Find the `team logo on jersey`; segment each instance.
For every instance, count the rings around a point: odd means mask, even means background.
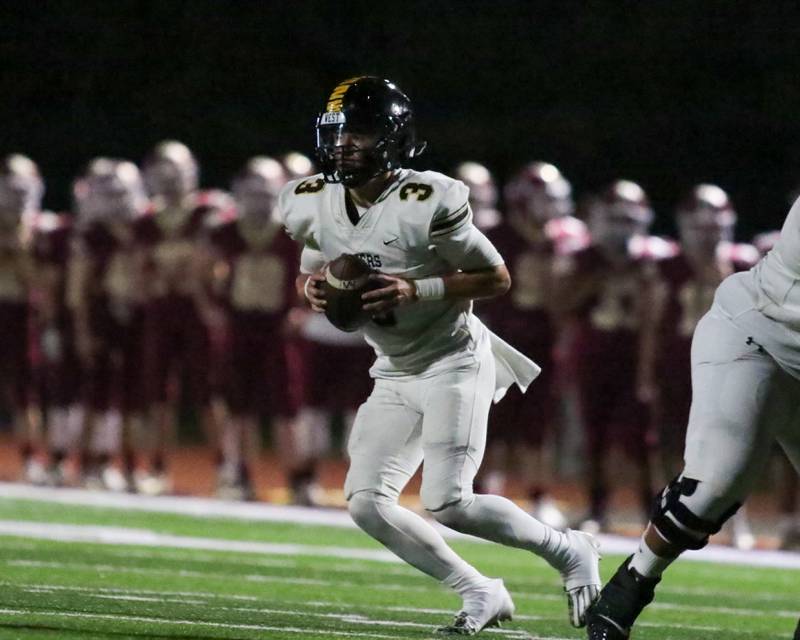
[[[351,85],[361,78],[361,77],[356,77],[345,80],[336,87],[331,94],[326,105],[326,112],[341,112],[344,96]]]

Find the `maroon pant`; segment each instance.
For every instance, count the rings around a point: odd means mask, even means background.
[[[208,332],[196,309],[193,299],[185,296],[171,296],[155,300],[149,304],[145,312],[144,340],[146,387],[148,397],[151,401],[164,402],[173,398],[175,392],[174,381],[178,377],[182,385],[181,396],[194,406],[207,406],[210,399],[210,381],[209,377],[210,355],[210,342]]]

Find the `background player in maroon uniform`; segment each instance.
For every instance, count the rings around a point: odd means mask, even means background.
[[[473,213],[474,224],[485,233],[499,225],[501,221],[501,215],[497,208],[498,200],[498,189],[494,178],[490,171],[484,165],[471,161],[458,164],[453,173],[453,177],[464,182],[469,189],[469,203]]]
[[[479,314],[486,319],[492,329],[542,366],[542,373],[525,395],[512,387],[504,400],[490,412],[489,449],[490,472],[487,476],[487,489],[500,493],[505,470],[511,469],[524,477],[534,502],[537,517],[556,527],[563,528],[566,522],[546,492],[554,470],[545,453],[546,438],[553,435],[551,428],[556,414],[554,387],[556,380],[553,353],[558,339],[552,312],[556,291],[553,285],[558,261],[589,243],[586,225],[572,216],[573,206],[571,186],[554,165],[541,162],[534,162],[522,167],[506,186],[505,193],[507,212],[502,224],[489,231],[488,236],[501,253],[512,276],[512,287],[508,295],[479,305]]]
[[[209,329],[218,322],[219,316],[209,297],[211,272],[209,256],[201,239],[204,221],[211,211],[227,205],[213,193],[198,192],[198,166],[190,150],[180,142],[166,141],[158,145],[144,162],[143,173],[152,201],[151,212],[139,220],[136,233],[138,242],[145,248],[144,277],[147,301],[145,311],[145,374],[147,380],[154,440],[149,473],[137,473],[138,490],[148,493],[160,493],[169,489],[165,455],[174,441],[178,400],[182,397],[199,413],[198,417],[210,442],[218,441],[210,388],[211,340]]]
[[[0,163],[0,328],[0,391],[4,408],[11,413],[15,432],[20,443],[26,478],[30,481],[40,483],[46,479],[41,426],[33,403],[29,332],[29,295],[34,276],[34,265],[29,245],[25,242],[24,223],[39,211],[43,189],[43,182],[35,163],[24,155],[14,154],[4,157]]]
[[[70,259],[67,298],[74,317],[75,342],[84,372],[89,431],[85,439],[84,471],[86,483],[120,491],[127,490],[133,467],[133,451],[128,449],[122,461],[123,441],[141,435],[142,412],[145,406],[142,386],[143,288],[140,250],[134,240],[134,221],[145,209],[147,201],[138,168],[132,162],[98,157],[90,163],[86,172],[74,185],[77,216],[74,246]]]
[[[223,459],[218,480],[218,495],[240,499],[255,499],[251,473],[260,449],[259,425],[262,418],[269,418],[275,432],[291,431],[290,424],[296,413],[298,389],[294,369],[297,365],[287,351],[285,324],[288,310],[295,300],[294,283],[298,258],[296,245],[271,218],[278,192],[287,180],[282,164],[271,158],[255,157],[233,181],[232,190],[236,205],[236,217],[216,216],[209,229],[209,238],[217,258],[215,288],[226,314],[229,336],[224,371],[224,395],[230,416],[221,427],[221,448]]]
[[[701,184],[694,187],[677,208],[676,219],[680,242],[680,254],[658,262],[658,275],[647,324],[643,328],[640,373],[640,397],[654,399],[654,425],[658,432],[659,447],[663,465],[663,479],[674,477],[682,469],[683,451],[691,401],[690,353],[692,336],[701,317],[710,309],[715,291],[724,278],[734,272],[751,268],[760,256],[753,245],[733,243],[736,215],[727,193],[716,185]],[[754,539],[747,523],[746,513],[742,508],[731,521],[734,544],[742,549],[752,547]]]
[[[48,456],[48,482],[58,485],[78,483],[80,443],[85,415],[81,394],[81,368],[75,346],[72,314],[66,302],[67,274],[73,228],[73,215],[39,212],[31,223],[31,240],[36,276],[36,283],[32,297],[34,348],[34,369],[46,433]]]
[[[575,322],[575,333],[570,346],[570,367],[574,375],[581,421],[585,430],[587,450],[587,481],[591,506],[586,527],[605,528],[611,470],[607,468],[612,445],[619,445],[635,464],[639,497],[644,513],[649,507],[653,485],[651,458],[655,442],[650,431],[650,398],[639,396],[639,353],[642,327],[651,306],[650,298],[655,275],[654,260],[673,249],[666,241],[649,238],[646,234],[654,214],[643,189],[637,183],[622,180],[612,183],[594,203],[589,215],[592,245],[574,254],[558,285],[560,310]]]

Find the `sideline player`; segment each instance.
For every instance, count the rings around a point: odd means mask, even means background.
[[[20,444],[25,479],[39,485],[47,480],[43,460],[43,440],[32,391],[32,377],[28,338],[31,290],[35,285],[34,262],[29,241],[25,237],[40,210],[44,185],[37,165],[29,158],[20,154],[10,154],[0,160],[0,327],[0,394],[4,407],[10,410],[15,434]]]
[[[223,360],[223,389],[229,415],[219,431],[222,459],[216,491],[221,498],[256,499],[254,476],[260,450],[260,420],[268,416],[274,431],[290,430],[299,403],[293,399],[296,375],[287,351],[285,331],[286,316],[296,299],[294,284],[297,272],[297,247],[282,231],[281,226],[271,219],[278,193],[286,181],[284,169],[277,160],[262,155],[250,159],[232,182],[232,191],[236,204],[236,215],[224,210],[210,220],[209,241],[216,258],[215,294],[225,315],[227,346]]]
[[[114,491],[127,491],[134,464],[135,449],[145,406],[141,368],[143,329],[140,257],[134,239],[134,221],[146,209],[147,201],[140,172],[131,161],[99,157],[90,162],[85,173],[75,182],[74,191],[77,218],[68,268],[67,300],[73,321],[75,344],[84,376],[87,419],[82,468],[87,486],[98,485]]]
[[[561,317],[573,325],[566,365],[573,371],[580,419],[585,431],[588,457],[586,468],[590,502],[589,518],[580,525],[589,530],[606,528],[612,485],[611,451],[616,446],[621,448],[634,465],[643,516],[648,512],[657,484],[653,482],[651,460],[655,444],[649,432],[651,400],[641,392],[638,365],[643,328],[652,309],[651,299],[657,260],[674,250],[669,242],[647,235],[654,216],[646,194],[639,184],[626,180],[617,180],[611,184],[591,206],[589,213],[590,246],[569,256],[555,285],[559,295],[555,302]]]
[[[554,300],[559,296],[555,286],[557,269],[573,254],[589,244],[589,235],[585,223],[572,216],[574,208],[571,185],[554,165],[543,162],[531,162],[522,167],[505,187],[506,214],[502,223],[488,232],[487,236],[503,256],[514,283],[508,295],[490,301],[480,307],[478,313],[496,333],[542,365],[543,370],[534,387],[525,395],[512,388],[504,402],[491,413],[489,431],[487,488],[502,483],[502,470],[513,469],[525,479],[533,504],[532,513],[541,520],[562,530],[566,525],[565,517],[548,494],[548,483],[552,481],[554,465],[547,454],[557,417],[556,366],[555,354],[561,328],[554,317]]]
[[[146,253],[144,280],[146,285],[144,366],[151,423],[150,447],[153,451],[148,469],[140,468],[135,475],[137,491],[148,494],[161,494],[171,489],[167,468],[167,457],[177,437],[177,410],[180,400],[176,381],[180,381],[180,394],[190,406],[197,408],[199,420],[209,441],[218,441],[211,383],[212,333],[219,325],[220,315],[209,298],[210,262],[204,242],[204,223],[213,211],[231,206],[226,195],[216,191],[199,191],[198,186],[199,166],[190,149],[182,143],[168,140],[159,143],[144,161],[142,172],[152,203],[151,211],[137,220],[136,237]]]
[[[717,289],[711,310],[700,320],[694,335],[691,354],[692,400],[685,447],[683,472],[666,487],[657,502],[637,552],[622,563],[587,616],[590,640],[623,640],[629,637],[630,629],[641,612],[652,600],[663,571],[686,549],[700,549],[739,508],[766,466],[773,444],[777,441],[800,471],[800,287],[800,199],[789,212],[776,245],[753,269],[728,276]],[[793,637],[800,640],[800,622]]]
[[[599,585],[598,554],[593,538],[578,531],[560,532],[540,523],[504,497],[474,494],[471,486],[484,452],[489,405],[514,383],[525,389],[539,371],[536,365],[488,331],[471,312],[471,300],[505,294],[511,281],[501,256],[473,224],[465,185],[436,172],[418,172],[400,167],[425,148],[415,137],[411,102],[393,83],[374,77],[358,77],[343,81],[335,88],[317,122],[317,152],[323,173],[308,179],[290,182],[281,193],[278,212],[291,235],[304,244],[298,285],[315,311],[323,311],[326,303],[320,288],[325,263],[346,252],[357,254],[379,273],[371,277],[383,286],[364,295],[364,308],[375,318],[365,326],[365,336],[378,356],[370,372],[375,381],[373,392],[359,410],[348,444],[351,462],[344,488],[351,515],[360,527],[412,565],[457,591],[463,598],[463,608],[442,632],[471,635],[511,617],[515,607],[501,579],[488,579],[458,556],[423,518],[398,504],[399,493],[424,460],[421,494],[423,506],[438,521],[456,530],[537,553],[561,573],[567,591],[571,622],[579,627]]]

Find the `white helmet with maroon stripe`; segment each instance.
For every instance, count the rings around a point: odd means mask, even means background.
[[[39,211],[44,190],[44,185],[37,166],[29,157],[19,154],[11,154],[0,160],[0,216],[4,224],[17,225],[23,217]]]
[[[238,213],[243,217],[268,219],[275,207],[280,190],[287,181],[288,177],[283,165],[275,159],[267,156],[257,156],[250,159],[242,170],[234,179],[232,183],[232,192],[235,199]]]
[[[311,159],[307,156],[297,151],[291,151],[278,158],[285,170],[289,180],[294,180],[300,178],[307,177],[315,173],[315,168]]]
[[[729,196],[724,190],[714,184],[699,184],[692,189],[676,209],[676,219],[681,243],[685,250],[713,255],[719,242],[732,241],[737,217]]]
[[[521,215],[538,224],[543,224],[552,219],[573,214],[574,208],[571,185],[554,165],[544,162],[533,162],[524,166],[505,186],[504,196],[508,212]]]
[[[625,254],[629,253],[631,240],[637,236],[646,234],[653,220],[654,216],[647,194],[639,184],[628,180],[617,180],[610,184],[591,205],[588,223],[593,242],[615,253]]]
[[[148,193],[153,197],[159,196],[168,201],[175,202],[180,200],[198,188],[199,174],[198,164],[191,150],[183,143],[173,140],[166,140],[159,143],[145,159],[143,163],[143,174]]]
[[[497,210],[498,190],[494,177],[487,167],[477,162],[469,161],[458,165],[454,171],[454,177],[464,183],[469,189],[469,202],[473,212],[473,219],[477,227],[482,230],[487,230],[496,226],[500,221],[500,216]]]
[[[105,222],[128,222],[146,209],[147,200],[142,179],[138,168],[132,161],[103,157],[97,157],[90,162],[84,174],[77,179],[72,187],[79,222],[85,225],[96,221]]]

